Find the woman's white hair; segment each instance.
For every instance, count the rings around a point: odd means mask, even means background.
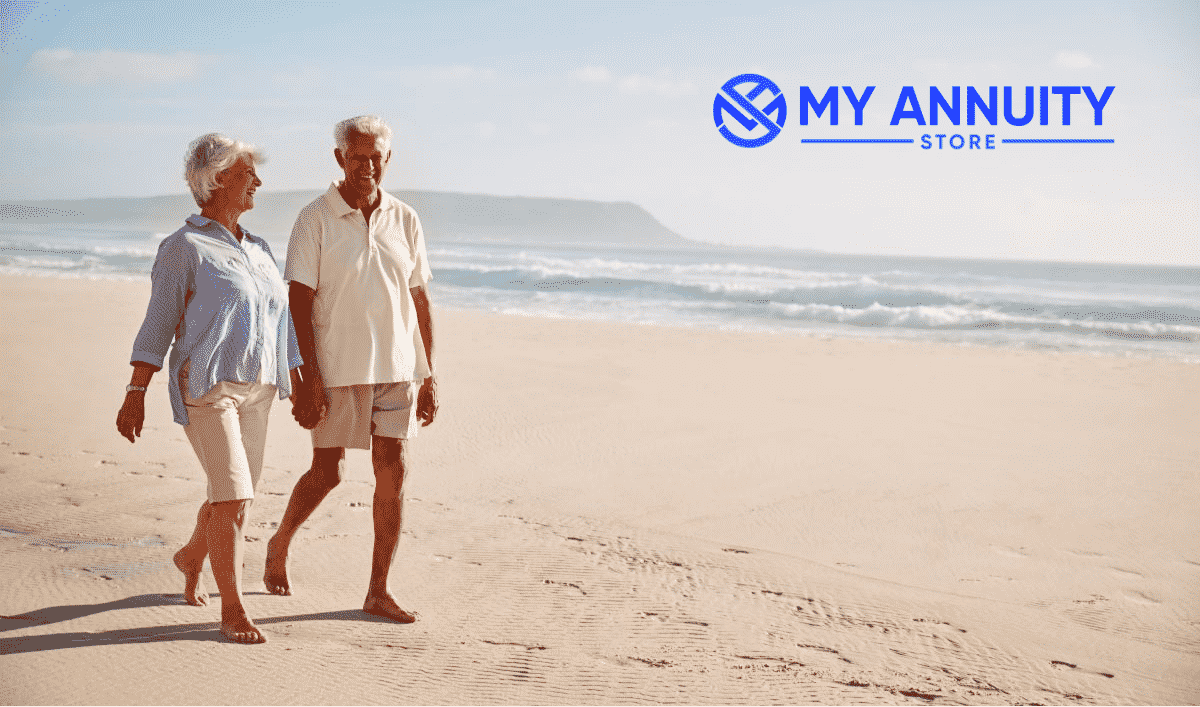
[[[244,156],[249,156],[253,164],[260,164],[265,161],[265,155],[259,148],[218,133],[209,133],[194,140],[189,144],[185,164],[185,177],[197,204],[203,207],[210,199],[213,191],[220,186],[216,180],[217,174],[231,166]]]
[[[390,149],[390,144],[392,133],[391,129],[380,117],[373,115],[364,115],[341,121],[334,127],[334,135],[337,148],[344,156],[348,148],[348,133],[355,133],[374,137],[376,141],[384,143],[382,151],[386,154]]]

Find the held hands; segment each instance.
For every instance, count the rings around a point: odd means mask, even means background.
[[[291,399],[293,403],[293,416],[302,428],[310,430],[315,428],[325,416],[328,407],[323,382],[319,376],[314,376],[313,378],[303,381],[298,387]]]
[[[438,406],[436,382],[435,378],[431,376],[425,379],[418,393],[417,404],[417,417],[421,422],[422,426],[429,426],[434,420],[438,410]]]
[[[117,416],[116,423],[118,432],[132,443],[136,442],[136,437],[140,437],[144,421],[144,393],[135,391],[127,393],[123,404]]]

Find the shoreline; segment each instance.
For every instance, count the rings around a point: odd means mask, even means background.
[[[392,583],[401,603],[422,616],[411,628],[365,619],[360,608],[369,564],[371,476],[368,454],[351,452],[346,479],[297,535],[294,598],[265,595],[260,582],[264,545],[310,455],[308,438],[279,401],[272,417],[265,468],[247,530],[245,602],[271,642],[261,647],[231,646],[216,637],[217,602],[205,609],[180,605],[181,578],[168,559],[190,533],[205,481],[180,427],[171,422],[162,375],[151,382],[144,435],[132,446],[112,429],[128,373],[128,351],[145,310],[150,285],[0,275],[0,311],[13,333],[0,346],[0,470],[7,496],[0,501],[0,658],[12,678],[0,693],[5,703],[767,703],[1193,703],[1200,699],[1200,602],[1191,595],[1200,578],[1199,443],[1200,368],[1179,362],[903,342],[857,341],[436,310],[442,414],[412,442],[405,531]]]
[[[866,329],[773,328],[756,324],[717,326],[706,324],[679,322],[638,322],[610,319],[502,312],[438,305],[439,311],[458,312],[463,314],[523,318],[536,321],[611,324],[621,326],[643,326],[692,331],[805,338],[815,340],[841,340],[853,342],[874,342],[886,345],[892,344],[1006,351],[1018,353],[1077,356],[1166,362],[1200,366],[1200,354],[1193,354],[1191,358],[1181,358],[1176,354],[1149,351],[1085,349],[1081,346],[1070,348],[1041,345],[1028,346],[1021,342],[981,342],[962,339],[957,340],[935,339],[932,331],[890,328]],[[0,266],[0,278],[25,278],[96,282],[118,282],[132,285],[149,284],[149,275],[104,273],[100,274],[50,271],[33,273]]]

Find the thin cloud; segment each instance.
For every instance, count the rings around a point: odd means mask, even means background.
[[[1061,68],[1072,69],[1081,69],[1099,66],[1087,55],[1079,52],[1071,52],[1064,50],[1058,52],[1054,59],[1054,63]]]
[[[10,143],[26,135],[35,136],[62,137],[77,139],[111,138],[117,136],[182,135],[181,128],[177,125],[165,123],[131,122],[93,122],[80,121],[65,123],[39,122],[14,124],[0,136]]]
[[[476,67],[469,65],[459,64],[455,65],[405,67],[381,72],[382,78],[408,85],[441,85],[480,81],[491,81],[497,76],[494,69]]]
[[[672,80],[666,71],[659,72],[655,77],[635,74],[618,79],[604,66],[586,66],[569,72],[569,76],[573,81],[596,84],[615,84],[618,92],[635,95],[654,94],[671,97],[691,94],[695,92],[695,87],[691,82]]]
[[[687,81],[674,81],[664,76],[650,77],[639,75],[632,75],[621,79],[618,83],[618,88],[621,92],[629,94],[655,94],[670,97],[675,97],[695,93],[695,88],[693,84]]]
[[[188,79],[199,74],[203,67],[215,61],[215,57],[187,52],[168,54],[104,50],[94,51],[82,51],[61,48],[57,49],[40,49],[33,54],[29,66],[31,70],[63,82],[81,85],[173,83]]]
[[[587,83],[607,83],[611,82],[613,78],[608,69],[602,66],[587,66],[570,72],[570,77],[575,80]]]

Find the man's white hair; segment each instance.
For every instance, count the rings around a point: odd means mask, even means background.
[[[348,148],[348,133],[354,133],[374,137],[376,141],[383,143],[382,152],[387,153],[390,149],[390,143],[392,132],[390,128],[380,117],[373,115],[364,115],[341,121],[334,127],[334,135],[337,148],[344,156]]]
[[[216,180],[217,174],[233,165],[244,156],[249,156],[253,164],[259,164],[265,161],[265,155],[259,148],[218,133],[209,133],[194,140],[189,144],[185,162],[185,177],[197,204],[202,207],[210,200],[212,193],[219,185]]]

